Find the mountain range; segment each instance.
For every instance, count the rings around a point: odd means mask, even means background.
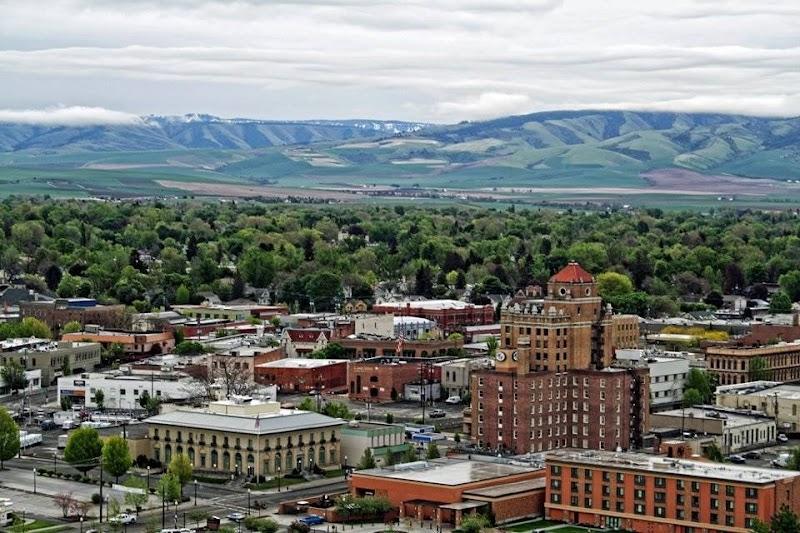
[[[587,110],[544,112],[448,125],[401,121],[357,120],[266,121],[241,118],[229,119],[197,114],[175,117],[147,116],[130,125],[79,127],[0,124],[0,194],[30,193],[69,194],[73,191],[107,195],[124,193],[145,195],[175,187],[175,183],[233,183],[260,187],[357,189],[361,187],[481,190],[513,195],[600,193],[612,195],[687,193],[692,196],[726,194],[800,200],[800,118],[775,118],[709,113],[693,113]]]
[[[360,120],[270,121],[247,119],[225,119],[210,115],[191,114],[182,116],[147,116],[132,124],[85,126],[41,126],[26,124],[0,123],[0,151],[48,150],[69,151],[131,151],[193,149],[234,149],[243,150],[326,141],[337,141],[417,131],[427,125],[400,121]]]

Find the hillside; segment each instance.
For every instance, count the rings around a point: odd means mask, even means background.
[[[249,196],[291,195],[314,188],[335,190],[335,199],[345,191],[363,198],[365,194],[418,195],[417,191],[432,190],[462,200],[467,197],[458,190],[490,194],[488,201],[612,202],[638,195],[645,202],[681,194],[698,204],[709,205],[701,196],[729,201],[800,202],[800,118],[765,118],[717,114],[611,111],[564,111],[542,113],[442,126],[403,122],[363,121],[314,121],[286,122],[220,118],[203,115],[176,117],[147,116],[138,125],[73,128],[0,124],[0,195],[19,194],[148,196],[158,194],[232,195],[234,190]]]
[[[420,130],[425,125],[405,122],[356,120],[340,121],[266,121],[246,119],[224,119],[208,115],[187,115],[178,117],[150,116],[142,118],[139,124],[125,125],[74,127],[0,123],[0,152],[25,151],[52,151],[69,152],[92,151],[136,151],[190,149],[225,149],[248,150],[269,147],[392,135]]]

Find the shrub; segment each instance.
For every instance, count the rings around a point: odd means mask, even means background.
[[[74,481],[80,481],[82,477],[81,474],[77,474],[77,473],[71,476]]]
[[[288,530],[291,533],[309,533],[311,529],[308,525],[298,521],[294,521],[289,525]]]
[[[261,533],[274,533],[278,530],[279,526],[275,520],[268,518],[258,518],[253,516],[249,516],[243,521],[246,528],[252,531],[257,531]]]
[[[99,493],[93,493],[91,497],[91,500],[93,504],[100,504],[101,500],[101,497]]]

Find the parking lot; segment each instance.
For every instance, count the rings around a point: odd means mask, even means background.
[[[800,439],[791,439],[786,443],[779,444],[772,446],[754,449],[762,456],[758,459],[746,459],[745,464],[749,466],[768,468],[772,468],[772,461],[780,457],[781,454],[791,453],[793,449],[797,448],[800,444]],[[747,452],[738,452],[732,455],[744,456]]]
[[[385,421],[387,413],[391,413],[397,422],[412,421],[422,417],[422,407],[419,402],[404,401],[387,403],[377,403],[367,404],[366,402],[352,401],[345,395],[331,395],[325,394],[320,397],[321,402],[335,401],[344,403],[354,414],[360,414],[362,420]],[[446,404],[443,400],[426,405],[426,413],[425,422],[445,426],[450,426],[461,423],[463,409],[467,406]],[[278,399],[283,403],[290,403],[297,406],[307,397],[315,401],[315,397],[304,394],[293,394],[285,395],[281,394]],[[440,409],[445,411],[445,417],[431,419],[429,415],[433,409]]]

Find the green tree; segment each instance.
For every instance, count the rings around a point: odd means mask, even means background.
[[[175,300],[176,304],[180,305],[184,305],[190,303],[191,298],[191,294],[188,288],[184,285],[180,285],[176,290],[175,295]]]
[[[702,404],[703,400],[702,396],[698,390],[693,388],[684,390],[683,395],[683,407],[690,407]]]
[[[484,516],[479,514],[468,516],[462,520],[460,528],[463,533],[479,533],[483,530],[489,527],[490,523],[488,519]]]
[[[142,492],[126,492],[124,499],[126,505],[136,509],[138,514],[139,510],[146,505],[148,500],[147,483],[142,478],[131,476],[124,482],[124,486],[132,489],[136,489]]]
[[[20,445],[19,428],[4,406],[0,406],[0,470],[4,469],[4,462],[16,456],[19,451]]]
[[[364,470],[369,469],[376,468],[376,463],[370,448],[366,448],[362,456],[358,465],[358,469]]]
[[[410,462],[414,462],[418,460],[418,456],[413,446],[409,445],[406,450],[404,454],[402,462],[406,463]]]
[[[0,376],[8,388],[15,394],[20,390],[24,390],[28,385],[28,379],[26,375],[25,370],[18,360],[14,359],[10,359],[3,367],[0,367]]]
[[[791,313],[791,301],[788,295],[782,290],[775,293],[770,300],[769,305],[769,312],[774,314],[787,313]]]
[[[768,363],[766,359],[759,356],[757,356],[749,360],[748,371],[749,381],[760,381],[769,379],[771,372],[768,367]]]
[[[256,247],[247,250],[240,259],[237,266],[237,270],[243,279],[255,287],[263,288],[268,287],[272,284],[276,271],[276,263],[273,254]]]
[[[66,447],[64,453],[64,460],[70,464],[78,471],[85,473],[99,465],[98,461],[101,457],[103,445],[96,428],[82,427],[73,431],[68,438]]]
[[[709,403],[715,390],[716,384],[714,376],[708,372],[697,368],[691,368],[684,383],[684,390],[694,389],[699,393],[703,403]]]
[[[177,476],[170,473],[167,473],[162,476],[156,486],[156,493],[164,500],[168,502],[177,501],[181,498],[181,484]]]
[[[52,334],[48,326],[37,318],[33,317],[25,317],[19,324],[17,331],[17,336],[22,337],[33,337],[47,339],[51,338]]]
[[[752,531],[756,533],[800,533],[800,521],[794,511],[784,503],[778,512],[773,515],[769,523],[767,523],[757,520],[753,526]]]
[[[64,325],[62,329],[62,333],[66,334],[71,333],[76,333],[81,332],[83,328],[80,322],[74,320],[68,322]]]
[[[786,462],[786,469],[800,471],[800,447],[796,447],[792,449]]]
[[[93,399],[94,403],[96,404],[98,409],[101,411],[104,409],[104,393],[102,390],[98,389],[95,393]]]
[[[486,340],[488,356],[493,360],[495,356],[499,347],[499,343],[498,338],[491,334]]]
[[[722,451],[716,443],[712,443],[704,449],[704,453],[705,457],[711,461],[716,462],[725,462],[725,457]]]
[[[784,291],[792,302],[800,300],[800,271],[796,270],[793,270],[780,276],[778,280],[782,290]]]
[[[168,467],[168,472],[177,478],[180,484],[181,494],[182,495],[183,487],[191,480],[193,473],[193,465],[187,454],[183,453],[180,453],[173,456]]]
[[[605,272],[597,275],[597,289],[600,296],[607,301],[621,297],[634,291],[634,285],[630,278],[626,275],[615,272]]]
[[[132,460],[128,446],[127,441],[119,436],[113,436],[106,440],[102,448],[103,464],[103,468],[110,474],[115,477],[115,481],[119,483],[119,477],[127,472],[130,468],[132,464]]]
[[[428,444],[426,452],[426,457],[428,460],[437,459],[441,457],[440,451],[438,446],[434,441]]]

